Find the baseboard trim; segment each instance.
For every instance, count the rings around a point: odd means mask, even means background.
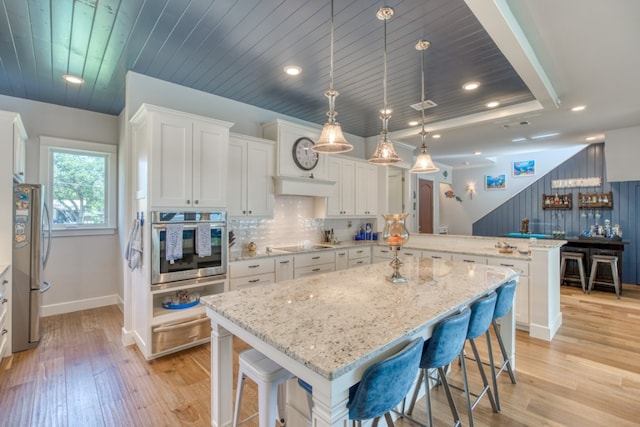
[[[112,295],[73,301],[57,304],[53,304],[42,306],[42,317],[46,317],[56,315],[74,312],[83,310],[101,307],[111,305],[117,305],[119,302],[119,296],[115,294]]]

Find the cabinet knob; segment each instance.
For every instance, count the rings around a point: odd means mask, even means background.
[[[1,333],[0,334],[0,335],[4,335],[8,333],[8,330],[7,329],[3,329]]]
[[[3,283],[2,281],[3,285],[8,283],[8,280],[7,279],[3,279]]]
[[[3,298],[2,303],[3,304],[7,303],[9,301],[5,298]]]
[[[200,202],[198,200],[194,200],[194,204],[196,205]]]
[[[191,202],[188,198],[186,201],[187,206],[189,204],[191,204]]]
[[[243,210],[242,213],[245,214],[246,214],[246,210]]]
[[[251,214],[252,214],[252,211],[250,209],[248,213]]]

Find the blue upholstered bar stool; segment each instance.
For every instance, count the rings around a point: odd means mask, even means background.
[[[366,369],[360,382],[350,388],[347,406],[349,410],[349,419],[353,420],[353,425],[360,427],[363,420],[373,419],[373,427],[377,426],[380,417],[384,416],[388,426],[393,427],[390,411],[400,404],[406,396],[414,382],[419,365],[424,342],[422,338],[417,338],[393,356],[375,363]]]
[[[496,292],[491,293],[477,301],[470,307],[471,313],[466,339],[469,341],[483,384],[483,388],[478,394],[472,393],[469,389],[465,358],[464,349],[460,352],[460,359],[469,419],[469,425],[473,427],[473,411],[480,401],[483,396],[487,393],[493,412],[499,412],[483,366],[477,347],[474,340],[484,334],[487,338],[489,361],[493,360],[490,339],[488,332],[493,320],[497,298]],[[472,403],[471,399],[472,396],[476,398]]]
[[[513,280],[503,285],[496,291],[497,295],[497,299],[492,321],[493,328],[501,351],[502,359],[500,367],[495,368],[493,357],[490,357],[490,362],[492,374],[493,392],[498,410],[500,410],[500,403],[497,380],[498,376],[507,368],[512,383],[516,385],[516,380],[512,365],[502,339],[497,320],[505,316],[512,308],[514,300],[517,281]],[[487,335],[488,346],[491,346],[490,335],[489,329]]]
[[[425,342],[420,363],[420,376],[408,409],[404,415],[409,419],[415,405],[420,384],[424,378],[425,395],[428,421],[428,426],[432,426],[432,417],[428,369],[437,369],[444,388],[454,421],[454,426],[459,426],[461,422],[446,376],[445,368],[459,356],[464,346],[467,334],[471,313],[470,308],[465,308],[459,313],[440,321],[435,327],[430,338]]]

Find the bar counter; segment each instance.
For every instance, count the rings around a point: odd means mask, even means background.
[[[211,372],[212,424],[217,427],[230,426],[232,419],[233,358],[232,335],[237,336],[296,375],[312,385],[314,405],[312,420],[314,427],[347,426],[347,403],[349,387],[358,382],[367,366],[394,353],[413,338],[419,336],[428,338],[435,323],[518,276],[511,268],[423,258],[405,260],[400,272],[410,280],[404,284],[393,284],[384,278],[391,273],[391,267],[386,262],[205,297],[201,300],[212,323],[212,368]],[[502,331],[510,355],[514,356],[514,320],[511,312],[505,319]]]

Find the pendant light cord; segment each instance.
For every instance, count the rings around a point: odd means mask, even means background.
[[[421,100],[422,104],[421,107],[422,123],[421,132],[422,142],[423,148],[426,148],[425,143],[426,132],[425,131],[425,115],[424,111],[425,107],[424,102],[425,104],[425,85],[424,80],[425,82],[424,63],[424,53],[426,49],[422,49],[421,54],[421,77],[422,79],[421,84],[422,96]]]
[[[387,100],[387,19],[385,16],[384,23],[384,51],[383,84],[383,96],[384,108],[383,115],[386,116],[388,115]]]
[[[334,47],[334,4],[333,0],[331,2],[331,19],[330,24],[331,28],[330,35],[330,85],[329,90],[333,93],[333,80],[334,58],[334,51],[333,53]]]

